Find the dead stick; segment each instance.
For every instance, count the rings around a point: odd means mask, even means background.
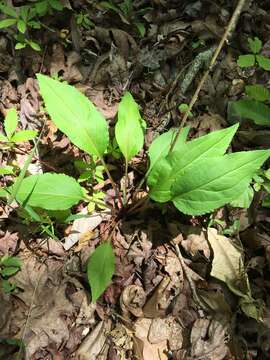
[[[184,126],[188,118],[188,115],[192,109],[197,100],[199,94],[205,82],[215,63],[220,52],[224,45],[224,43],[228,41],[235,29],[238,19],[247,0],[239,0],[238,4],[233,14],[221,40],[215,51],[208,68],[204,74],[198,85],[194,94],[189,104],[189,106],[183,117],[182,121],[173,140],[170,148],[169,153],[172,152],[178,139],[182,129]]]

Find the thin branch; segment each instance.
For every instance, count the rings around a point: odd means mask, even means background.
[[[188,110],[185,113],[170,148],[169,153],[172,152],[178,139],[182,129],[184,126],[188,118],[188,115],[192,109],[197,100],[199,94],[205,82],[215,63],[219,54],[223,47],[225,42],[229,42],[228,41],[234,31],[240,15],[244,6],[248,0],[239,0],[238,4],[233,14],[221,40],[215,51],[208,68],[201,79],[195,92],[189,104]]]

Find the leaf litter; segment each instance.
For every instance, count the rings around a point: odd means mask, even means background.
[[[18,351],[18,347],[3,341],[10,339],[23,339],[25,346],[25,359],[144,359],[240,359],[244,358],[265,359],[269,357],[270,345],[269,314],[269,211],[255,199],[250,208],[242,213],[237,213],[229,206],[210,216],[180,216],[169,206],[161,209],[153,204],[113,224],[114,230],[111,235],[109,229],[115,218],[107,219],[100,210],[88,218],[77,219],[68,226],[57,226],[62,241],[38,235],[26,217],[19,225],[16,209],[5,209],[1,202],[1,218],[0,249],[1,255],[17,255],[23,262],[22,270],[11,278],[18,288],[9,295],[0,290],[0,351]],[[46,162],[51,166],[64,168],[66,175],[74,170],[70,165],[76,152],[67,138],[62,137],[40,110],[41,103],[34,74],[39,71],[55,76],[74,84],[92,101],[105,116],[109,123],[113,123],[121,95],[127,88],[140,102],[140,111],[147,122],[150,137],[179,124],[178,104],[188,102],[199,80],[201,70],[188,76],[188,86],[182,91],[188,70],[203,66],[198,56],[221,37],[233,9],[231,3],[199,1],[175,5],[174,1],[154,2],[144,17],[146,36],[141,40],[134,26],[122,23],[116,15],[81,0],[76,6],[81,10],[90,10],[93,21],[100,25],[92,29],[77,29],[81,41],[74,45],[74,36],[65,43],[58,38],[43,44],[47,47],[43,55],[35,55],[28,50],[18,56],[20,65],[14,72],[7,35],[1,36],[1,47],[5,56],[0,56],[1,88],[1,112],[4,116],[8,108],[15,107],[20,111],[20,118],[23,128],[40,129],[40,124],[45,121],[45,134],[40,151],[41,159],[47,154]],[[250,36],[254,33],[267,41],[268,18],[266,5],[250,2],[246,7],[233,40],[237,46],[224,48],[219,62],[203,88],[194,110],[195,117],[187,122],[192,127],[189,138],[193,139],[204,134],[227,127],[236,121],[229,112],[229,101],[234,101],[243,95],[245,83],[268,82],[262,74],[237,68],[237,56],[245,51],[242,39],[244,32]],[[91,303],[90,291],[86,277],[87,258],[101,240],[107,240],[110,234],[114,250],[116,271],[110,286],[96,304]],[[234,150],[269,147],[267,127],[260,129],[249,123],[244,123],[232,145]],[[133,172],[131,187],[144,167],[145,150],[131,162]],[[8,165],[16,161],[20,168],[25,158],[14,155],[12,159],[3,152],[1,162]],[[104,189],[109,199],[116,195],[105,185]],[[268,43],[264,42],[263,55],[268,56]],[[9,177],[1,177],[1,186],[9,182]],[[56,19],[68,29],[69,21]],[[135,1],[134,12],[141,7],[140,2]],[[21,145],[17,149],[27,152],[29,147]],[[61,149],[61,155],[56,160],[56,148]],[[22,229],[28,239],[27,246],[22,235]],[[84,210],[78,204],[76,214]],[[249,19],[255,19],[253,30]],[[239,219],[240,227],[233,226]]]

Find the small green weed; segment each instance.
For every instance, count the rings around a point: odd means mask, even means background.
[[[101,1],[99,5],[103,8],[106,9],[110,10],[118,14],[124,24],[130,25],[133,24],[137,29],[141,37],[144,37],[146,31],[144,23],[142,21],[142,16],[147,13],[147,11],[153,9],[149,7],[143,8],[139,10],[135,10],[132,0],[125,0],[121,3],[119,5],[115,5],[115,3],[111,0],[109,1]]]
[[[16,284],[9,281],[9,278],[17,273],[21,268],[21,262],[19,258],[11,256],[3,256],[0,260],[0,276],[1,284],[2,288],[5,293],[9,293],[13,292],[16,288]]]
[[[237,64],[242,68],[247,68],[256,65],[263,69],[267,71],[270,71],[270,59],[260,54],[260,52],[262,48],[262,41],[257,37],[253,38],[255,39],[248,38],[249,50],[250,48],[251,54],[241,55],[238,57]]]
[[[0,20],[0,29],[5,29],[11,27],[16,31],[12,33],[16,41],[15,49],[19,50],[28,46],[37,51],[41,50],[39,43],[31,39],[29,35],[30,30],[34,30],[39,29],[44,26],[40,19],[46,15],[52,15],[56,11],[62,11],[64,7],[63,6],[60,0],[40,0],[42,1],[31,0],[30,4],[17,7],[12,6],[5,1],[0,2],[0,13],[4,14],[4,19]]]

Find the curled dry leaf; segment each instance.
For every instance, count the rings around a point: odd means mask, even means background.
[[[142,309],[145,303],[146,299],[146,295],[142,287],[135,285],[130,285],[126,287],[122,293],[120,300],[120,305],[123,312],[124,316],[128,316],[130,312],[133,315],[137,317],[143,317],[143,313]]]

